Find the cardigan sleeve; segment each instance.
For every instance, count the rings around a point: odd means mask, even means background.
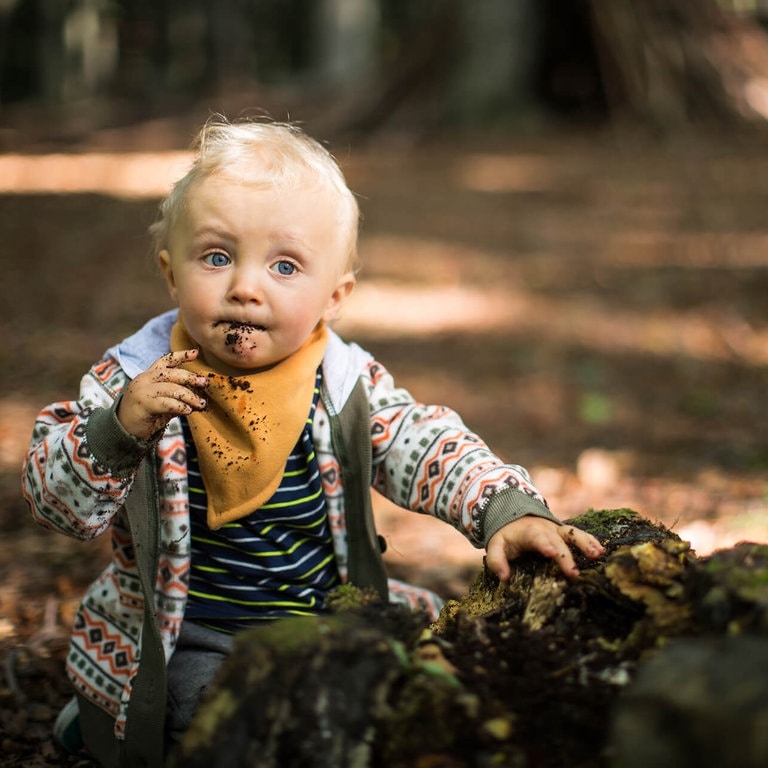
[[[122,506],[136,472],[147,449],[147,445],[135,439],[123,430],[115,414],[116,405],[126,378],[115,361],[107,359],[96,365],[82,378],[78,400],[53,403],[42,410],[37,417],[23,467],[22,492],[34,519],[40,524],[82,540],[94,539],[109,527],[113,517]]]
[[[374,487],[388,499],[401,507],[440,518],[458,529],[477,547],[485,546],[492,535],[504,525],[526,515],[536,515],[559,523],[549,510],[545,500],[522,466],[506,463],[492,452],[480,437],[467,428],[457,413],[443,406],[418,403],[406,390],[396,387],[390,374],[378,362],[372,362],[367,371],[370,399],[374,473]]]

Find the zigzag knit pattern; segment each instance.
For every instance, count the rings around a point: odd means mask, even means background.
[[[461,531],[478,547],[483,546],[482,527],[482,510],[489,497],[502,489],[512,487],[546,504],[525,469],[517,465],[504,464],[479,437],[471,432],[456,413],[444,407],[424,405],[415,401],[407,391],[395,388],[389,373],[379,363],[372,363],[369,369],[371,385],[371,414],[374,463],[377,467],[374,483],[377,490],[399,505],[410,510],[434,515]]]

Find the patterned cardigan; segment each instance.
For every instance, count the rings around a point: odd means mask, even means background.
[[[36,421],[23,475],[23,492],[34,518],[42,525],[85,541],[109,531],[112,541],[112,561],[88,590],[76,616],[66,668],[78,694],[115,718],[115,737],[124,739],[129,705],[140,658],[151,655],[141,649],[143,625],[149,621],[167,659],[173,651],[184,613],[190,563],[190,536],[185,447],[180,420],[173,419],[155,444],[140,442],[123,430],[114,413],[126,383],[169,350],[169,334],[176,316],[175,310],[156,318],[106,354],[82,379],[79,400],[55,403],[43,409]],[[389,373],[365,351],[331,333],[323,364],[323,380],[313,433],[341,581],[376,587],[394,600],[415,599],[422,607],[435,609],[424,592],[416,596],[394,581],[387,583],[370,512],[370,486],[403,508],[436,516],[462,532],[474,546],[483,547],[498,528],[522,515],[533,514],[555,520],[522,466],[506,465],[446,407],[419,404],[405,389],[396,388]],[[149,466],[153,489],[133,504],[141,510],[132,523],[127,510],[142,466]],[[140,574],[137,527],[154,526],[157,530],[142,545],[153,573]],[[363,394],[365,413],[349,416],[354,393]]]

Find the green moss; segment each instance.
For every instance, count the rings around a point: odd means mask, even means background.
[[[383,765],[400,765],[411,764],[409,759],[426,751],[434,756],[454,753],[461,743],[468,741],[480,704],[476,697],[467,693],[458,692],[455,683],[440,676],[425,674],[421,671],[407,677],[398,691],[396,701],[379,735],[380,742],[376,751],[381,753]],[[415,724],[429,724],[426,729]]]
[[[485,615],[501,608],[507,604],[510,598],[510,586],[506,583],[502,582],[492,573],[486,569],[482,569],[469,589],[468,594],[458,599],[450,600],[444,605],[438,618],[430,627],[438,635],[445,634],[448,628],[454,624],[460,614],[472,618]],[[512,583],[518,578],[519,572],[513,572]]]
[[[623,533],[632,526],[640,523],[643,519],[640,514],[628,508],[620,508],[618,509],[607,509],[599,510],[591,509],[580,515],[567,521],[567,524],[572,524],[591,533],[599,538],[612,538]]]
[[[270,653],[274,650],[289,653],[314,645],[321,641],[322,637],[328,634],[336,624],[335,620],[331,617],[297,617],[290,620],[276,621],[268,626],[247,630],[239,635],[239,640],[244,644],[248,642],[248,636],[254,632],[257,642],[247,647],[257,649],[261,647]]]
[[[201,707],[194,720],[193,726],[188,731],[185,736],[185,750],[191,751],[208,746],[213,736],[218,734],[222,728],[222,724],[236,712],[238,705],[236,698],[232,691],[225,689],[219,689],[214,696],[207,701],[205,706]]]
[[[351,584],[344,584],[333,590],[326,598],[326,606],[333,613],[339,613],[357,610],[365,607],[380,601],[380,597],[376,591],[370,588],[366,589],[361,589]]]
[[[659,541],[665,539],[679,539],[679,537],[662,524],[653,522],[633,510],[626,508],[617,509],[591,510],[565,522],[569,525],[573,525],[595,535],[604,545],[611,544],[617,546],[624,543],[636,543],[642,541]]]
[[[429,661],[415,660],[413,664],[415,672],[425,674],[429,676],[437,678],[442,682],[451,687],[458,689],[463,687],[456,675],[451,673],[441,664]]]
[[[715,554],[704,563],[704,570],[712,579],[714,583],[722,587],[743,601],[768,605],[768,545],[756,544],[743,544],[733,549]]]

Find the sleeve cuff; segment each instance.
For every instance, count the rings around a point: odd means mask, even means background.
[[[547,519],[558,525],[563,525],[542,502],[514,488],[507,488],[492,495],[485,505],[483,517],[483,539],[485,547],[496,532],[505,525],[527,515],[533,515]]]
[[[86,441],[89,451],[96,461],[118,477],[127,477],[134,473],[149,449],[152,443],[136,438],[125,430],[117,417],[116,413],[120,400],[119,396],[110,408],[97,408],[89,415],[86,427]]]

